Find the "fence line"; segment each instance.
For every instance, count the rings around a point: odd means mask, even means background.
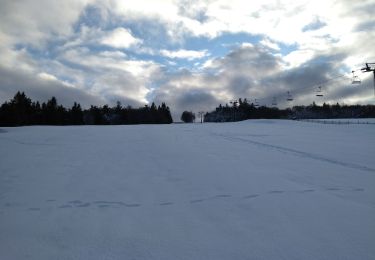
[[[364,121],[356,120],[358,121],[350,120],[352,121],[346,120],[346,122],[343,118],[343,120],[329,120],[311,119],[296,119],[299,121],[315,123],[326,124],[343,124],[347,125],[352,124],[375,124],[375,122]]]

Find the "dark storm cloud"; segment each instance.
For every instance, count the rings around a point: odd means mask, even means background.
[[[236,97],[245,97],[247,96],[249,91],[254,85],[251,84],[251,79],[249,79],[249,77],[245,75],[242,76],[240,75],[229,78],[228,83],[227,82],[230,92]]]
[[[159,104],[162,102],[166,102],[171,108],[172,115],[175,121],[179,121],[181,113],[185,110],[196,112],[201,111],[210,111],[218,105],[219,101],[215,98],[214,94],[207,92],[209,91],[199,89],[193,90],[185,89],[187,90],[180,89],[178,90],[173,90],[173,94],[166,92],[158,92],[154,99],[155,103]]]
[[[280,57],[274,56],[269,48],[262,46],[257,46],[245,45],[233,50],[226,56],[220,59],[215,60],[213,63],[215,67],[220,73],[216,80],[219,80],[225,90],[232,95],[230,98],[247,97],[250,95],[265,95],[267,90],[262,87],[269,85],[267,81],[276,73],[279,73],[282,69],[281,65],[282,63]],[[262,85],[262,80],[264,85]]]
[[[338,66],[348,55],[344,53],[340,53],[333,55],[320,55],[306,62],[298,67],[286,70],[282,70],[272,76],[263,78],[261,82],[261,86],[266,86],[267,91],[264,92],[264,97],[271,101],[271,97],[276,97],[281,101],[281,105],[310,104],[316,99],[315,93],[320,85],[325,93],[326,92],[336,88],[340,88],[350,84],[350,80],[349,76],[342,74],[339,69],[342,67]],[[330,95],[330,99],[335,100],[342,100],[342,92],[332,92]],[[293,96],[296,102],[293,104],[286,102],[286,92],[289,91]]]
[[[335,100],[336,101],[341,103],[343,100],[353,98],[366,96],[370,97],[370,98],[374,96],[373,76],[371,75],[366,77],[366,75],[362,74],[361,77],[363,77],[361,84],[353,84],[349,81],[336,88],[332,89],[328,92],[327,93],[327,99]]]
[[[286,86],[291,90],[295,90],[302,89],[306,88],[310,86],[314,86],[326,81],[329,80],[332,75],[336,73],[332,63],[315,63],[312,61],[307,63],[300,67],[289,70],[281,73],[275,78],[264,79],[266,80],[272,81],[276,84],[281,84],[282,86]]]
[[[256,72],[268,73],[268,72],[279,69],[280,65],[280,58],[275,56],[271,53],[269,48],[262,46],[258,45],[254,46],[250,45],[245,45],[233,50],[224,57],[220,59],[215,60],[215,65],[223,68],[223,67],[233,72],[238,71],[248,71],[249,73]]]
[[[183,93],[178,97],[176,101],[180,105],[178,106],[186,107],[190,106],[194,108],[199,107],[203,104],[215,104],[217,101],[215,97],[210,93],[204,90],[191,90],[191,91]]]

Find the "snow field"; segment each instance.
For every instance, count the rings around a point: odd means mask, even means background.
[[[373,159],[375,148],[375,125],[334,125],[282,120],[251,120],[237,123],[116,126],[38,127],[2,128],[0,132],[0,259],[373,259],[375,255],[375,163]]]

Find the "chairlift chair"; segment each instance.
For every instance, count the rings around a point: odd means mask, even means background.
[[[272,99],[272,106],[277,106],[277,101],[275,97]]]
[[[257,99],[254,100],[254,105],[255,107],[259,107],[259,101],[258,103]]]
[[[290,92],[288,90],[287,95],[287,101],[293,101],[293,98]]]
[[[231,105],[232,103],[233,107],[237,107],[238,101],[236,100],[231,100],[230,103]]]
[[[322,88],[323,87],[319,86],[316,92],[316,96],[319,97],[323,97]]]
[[[353,76],[352,77],[352,84],[360,84],[361,82],[361,80],[357,74],[356,76],[354,71],[352,71]]]

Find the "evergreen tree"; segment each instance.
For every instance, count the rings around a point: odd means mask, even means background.
[[[181,116],[181,120],[186,123],[192,123],[195,119],[195,114],[193,112],[189,111],[184,111]]]
[[[80,105],[75,102],[74,103],[72,107],[69,112],[70,116],[69,117],[69,124],[75,125],[79,125],[83,124],[83,112]]]

